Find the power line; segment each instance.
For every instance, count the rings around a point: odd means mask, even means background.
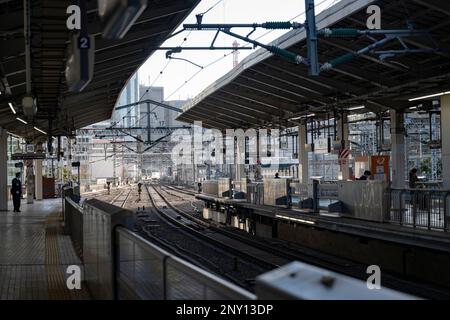
[[[159,73],[158,75],[150,85],[148,89],[145,92],[139,99],[138,101],[139,103],[142,99],[149,91],[159,79],[164,72],[170,64],[172,61],[172,59],[169,59],[169,60],[164,67]],[[203,15],[202,16],[206,14],[212,10],[222,2],[225,0],[219,0],[212,6],[207,10],[199,15]],[[193,31],[189,31],[189,33],[184,37],[182,42],[180,43],[180,47],[185,43],[192,32]],[[132,106],[128,111],[122,118],[121,120],[125,119],[132,111],[136,106]],[[115,127],[118,123],[116,122],[110,127]]]
[[[231,51],[220,58],[214,61],[207,65],[202,69],[196,72],[182,84],[173,92],[165,99],[166,101],[180,90],[185,86],[199,74],[204,70],[210,66],[224,59],[233,53],[235,51]],[[296,19],[306,13],[306,11],[304,11],[289,20],[290,21],[292,21]],[[256,38],[255,40],[257,40],[276,30],[271,30]],[[330,0],[322,0],[321,2],[315,5],[315,7],[317,7]],[[334,0],[332,4],[333,4],[337,1],[341,1],[339,0]],[[247,44],[243,46],[246,47],[251,45]],[[218,4],[217,2],[216,5]]]
[[[204,12],[199,15],[204,15],[211,11],[212,10],[219,4],[225,0],[220,0],[218,1],[212,6],[207,10]]]

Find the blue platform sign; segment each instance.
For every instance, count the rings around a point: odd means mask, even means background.
[[[82,36],[78,37],[78,49],[83,50],[91,49],[90,48],[90,40],[89,36],[85,35],[87,36]]]

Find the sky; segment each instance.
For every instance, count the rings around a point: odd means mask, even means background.
[[[144,64],[138,71],[140,82],[149,85],[164,87],[165,100],[185,100],[194,97],[216,80],[230,71],[233,67],[233,56],[230,51],[203,50],[201,51],[184,51],[173,56],[177,58],[182,58],[204,67],[203,69],[188,62],[177,60],[167,60],[165,51],[156,51]],[[204,15],[203,23],[260,23],[268,21],[284,21],[288,20],[304,22],[304,0],[299,0],[203,0],[193,11],[184,23],[196,23],[195,15],[206,11],[212,8],[209,12]],[[215,35],[214,31],[186,31],[166,41],[162,46],[209,46]],[[269,43],[288,31],[286,30],[274,31],[270,32],[264,29],[259,29],[250,37],[264,43]],[[340,1],[338,0],[316,0],[316,15],[323,10]],[[216,41],[216,46],[231,46],[235,39],[222,33]],[[240,61],[256,50],[243,50],[238,53]],[[233,31],[242,35],[247,35],[252,29],[233,29]],[[244,41],[238,40],[241,46],[247,45]]]

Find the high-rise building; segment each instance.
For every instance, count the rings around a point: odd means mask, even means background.
[[[117,123],[117,127],[135,127],[139,125],[140,110],[139,106],[133,106],[133,107],[116,110],[113,112],[112,119],[112,123]],[[122,106],[123,106],[139,101],[139,80],[137,73],[131,77],[127,84],[122,91],[118,100],[116,104],[116,108]]]

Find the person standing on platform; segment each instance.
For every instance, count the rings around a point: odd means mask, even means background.
[[[11,194],[12,194],[14,210],[13,212],[21,212],[20,210],[20,206],[22,194],[22,184],[20,180],[20,173],[16,173],[16,177],[12,180]]]
[[[419,179],[418,179],[417,174],[418,170],[415,168],[413,168],[409,173],[409,186],[412,190],[413,189],[417,188],[417,183]]]
[[[360,180],[364,180],[362,181],[369,180],[371,176],[371,172],[367,170],[366,170],[363,175],[358,179]]]

